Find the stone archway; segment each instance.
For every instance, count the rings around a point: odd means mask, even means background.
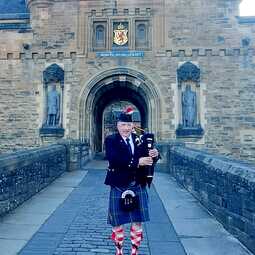
[[[141,115],[141,123],[143,128],[147,127],[150,131],[155,133],[156,137],[159,132],[158,128],[160,108],[158,93],[154,84],[146,77],[142,73],[126,68],[117,68],[103,72],[95,77],[87,84],[82,92],[80,100],[80,106],[79,113],[80,111],[79,128],[79,136],[82,141],[88,141],[93,152],[101,151],[102,143],[102,121],[104,109],[110,104],[119,100],[123,100],[128,101],[136,106]]]

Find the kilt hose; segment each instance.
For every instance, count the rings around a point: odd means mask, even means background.
[[[111,186],[109,201],[108,217],[107,222],[109,224],[113,226],[117,226],[128,223],[141,222],[149,221],[148,197],[148,195],[146,188],[147,187],[143,187],[140,185],[133,185],[135,186],[130,186],[123,188]],[[120,206],[120,200],[122,192],[126,190],[127,189],[132,190],[138,196],[139,204],[138,208],[134,209],[133,211],[127,212],[122,210]]]

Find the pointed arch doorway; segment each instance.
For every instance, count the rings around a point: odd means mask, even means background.
[[[109,70],[102,73],[93,78],[84,88],[84,90],[81,96],[80,105],[79,136],[82,141],[88,141],[92,152],[101,152],[103,148],[102,144],[104,136],[103,123],[103,115],[105,110],[109,105],[124,101],[134,105],[139,113],[140,117],[140,124],[142,128],[146,128],[157,135],[159,131],[158,128],[158,123],[160,108],[158,93],[157,93],[155,85],[146,77],[141,73],[130,69],[122,68],[117,68],[115,69]]]

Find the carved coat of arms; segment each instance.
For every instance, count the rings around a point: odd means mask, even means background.
[[[114,37],[113,39],[114,43],[120,46],[125,45],[128,41],[128,30],[124,25],[120,23],[117,27],[118,28],[114,30]]]

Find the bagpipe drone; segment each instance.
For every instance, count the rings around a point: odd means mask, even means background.
[[[145,131],[146,130],[139,127],[135,126],[134,127],[134,133],[135,133],[139,136],[137,137],[139,146],[143,146],[143,150],[144,148],[146,151],[146,155],[144,156],[149,156],[149,151],[153,149],[154,149],[155,137],[153,133],[149,133]],[[155,165],[160,156],[153,158],[153,164],[150,166],[142,166],[145,168],[146,176],[146,181],[148,185],[149,188],[151,184],[153,179]],[[130,106],[128,106],[124,111],[126,114],[131,115],[132,115],[134,111],[132,107]]]
[[[149,156],[149,151],[153,149],[154,147],[155,140],[154,135],[153,133],[147,133],[145,130],[135,126],[134,129],[136,130],[136,134],[138,130],[142,134],[139,136],[140,142],[140,146],[143,146],[146,151],[147,155],[145,156]],[[150,166],[144,166],[144,167],[146,170],[146,180],[149,187],[150,187],[151,184],[153,179],[154,173],[155,164],[157,160],[156,158],[153,158],[153,164]]]

